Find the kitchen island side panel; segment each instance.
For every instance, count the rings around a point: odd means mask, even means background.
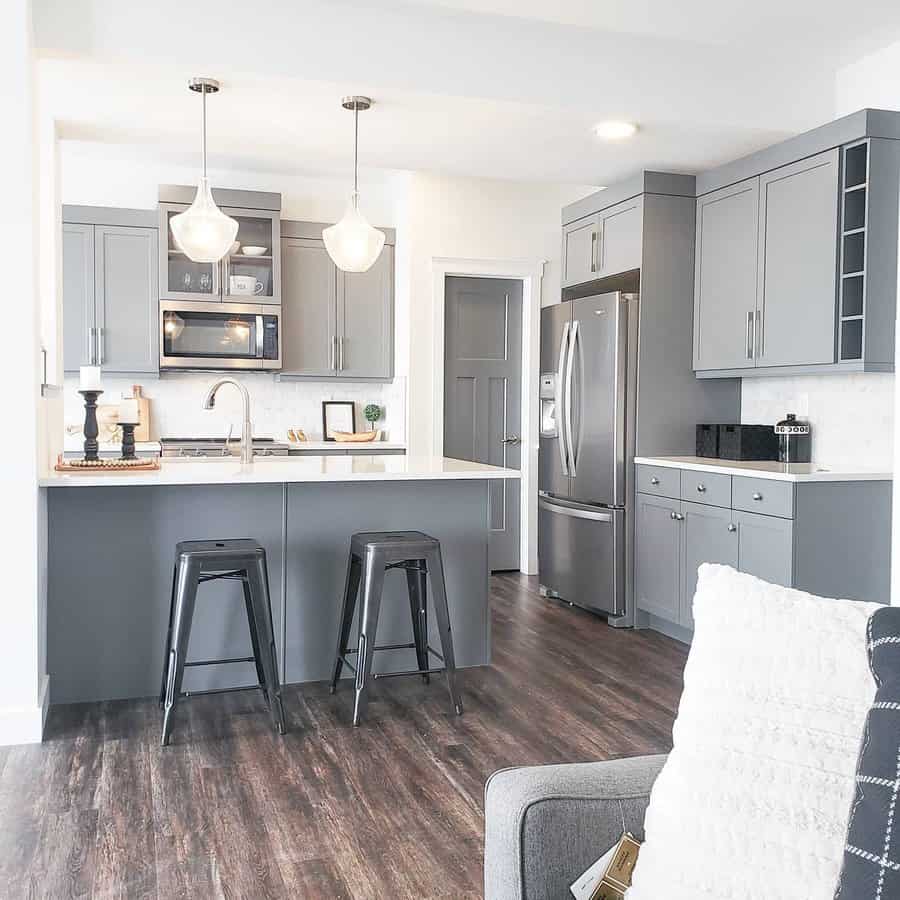
[[[488,590],[488,481],[432,481],[419,482],[310,484],[288,485],[287,519],[285,647],[287,683],[328,679],[332,672],[351,534],[358,531],[421,530],[441,541],[456,662],[458,667],[484,665],[490,662]],[[398,570],[386,573],[377,638],[379,644],[411,642],[412,630],[404,571]],[[411,651],[382,651],[374,657],[373,672],[415,669],[415,654]],[[429,644],[440,651],[429,582]],[[351,644],[355,646],[358,615],[351,632]],[[441,665],[434,657],[431,665]]]
[[[47,644],[52,703],[154,696],[160,690],[176,543],[185,540],[253,537],[267,550],[271,598],[276,634],[281,632],[282,488],[280,484],[235,486],[159,486],[60,488],[49,491],[49,548]],[[251,655],[242,590],[238,582],[217,581],[199,587],[189,647],[189,659],[230,658]],[[250,663],[186,669],[184,690],[203,690],[256,683],[255,667]]]

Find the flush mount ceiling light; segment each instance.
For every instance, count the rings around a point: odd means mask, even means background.
[[[219,82],[212,78],[198,77],[189,81],[189,89],[202,95],[202,173],[194,200],[187,210],[172,217],[169,224],[176,244],[193,262],[214,263],[222,259],[233,243],[238,232],[238,223],[220,211],[213,198],[207,175],[206,128],[206,95],[220,91]]]
[[[638,131],[638,126],[634,123],[623,121],[605,121],[594,126],[593,131],[596,136],[605,140],[619,140],[633,136]]]
[[[368,110],[373,102],[370,98],[362,96],[349,96],[342,99],[342,107],[354,112],[354,180],[353,191],[347,211],[340,222],[323,230],[323,238],[327,251],[334,262],[341,270],[351,272],[365,272],[373,265],[382,251],[385,241],[385,234],[369,224],[359,210],[358,175],[358,112]]]

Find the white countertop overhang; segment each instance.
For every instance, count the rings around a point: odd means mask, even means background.
[[[231,459],[211,459],[197,460],[163,459],[159,471],[147,472],[101,471],[69,474],[53,472],[39,480],[40,487],[152,486],[181,485],[357,482],[518,479],[520,471],[461,460],[439,457],[390,455],[340,456],[305,456],[260,458],[248,466]]]
[[[891,481],[893,473],[848,466],[829,466],[825,464],[807,463],[786,464],[773,461],[742,461],[691,456],[667,457],[636,457],[634,461],[636,465],[646,465],[732,475],[754,477],[793,482]]]

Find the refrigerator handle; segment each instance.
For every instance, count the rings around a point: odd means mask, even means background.
[[[579,323],[576,319],[572,325],[569,342],[569,348],[566,366],[566,373],[564,385],[564,426],[570,461],[569,472],[574,478],[576,474],[576,450],[573,437],[572,418],[573,420],[572,382],[573,366],[576,346],[578,338],[578,329]]]
[[[566,322],[563,327],[559,349],[555,404],[557,412],[558,445],[562,475],[569,475],[568,458],[565,435],[565,414],[563,385],[564,381],[564,368],[568,346],[570,323]]]
[[[612,513],[597,509],[587,509],[571,506],[559,505],[540,498],[538,503],[539,508],[548,512],[565,516],[593,521],[612,523],[613,519]]]

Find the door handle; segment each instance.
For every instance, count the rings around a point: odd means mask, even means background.
[[[596,229],[592,229],[591,236],[591,260],[590,271],[594,274],[597,270],[597,254],[598,234]]]
[[[337,370],[336,357],[337,347],[336,349],[337,340],[335,335],[331,335],[331,348],[330,369],[335,371]]]
[[[757,353],[757,357],[762,358],[764,355],[764,331],[763,327],[762,310],[757,308],[756,315],[756,331]]]
[[[548,512],[575,518],[601,522],[612,522],[613,518],[612,514],[607,512],[591,510],[565,505],[551,503],[543,499],[539,499],[539,508]]]
[[[505,437],[499,441],[500,443],[506,445],[518,445],[520,442],[520,436],[512,435],[514,436]]]
[[[104,362],[105,329],[102,327],[97,328],[97,364],[102,366]]]
[[[95,365],[96,361],[96,348],[95,335],[96,329],[92,326],[88,328],[87,337],[88,365]]]
[[[563,475],[569,476],[568,455],[565,437],[565,410],[563,400],[564,369],[565,357],[568,346],[570,323],[565,322],[561,337],[559,352],[555,402],[558,421],[558,446],[560,458],[561,471]]]
[[[341,335],[338,340],[339,351],[338,358],[338,370],[343,372],[344,366],[344,337],[345,336]]]
[[[568,447],[570,464],[570,474],[574,477],[577,473],[577,456],[572,425],[573,409],[573,401],[572,380],[575,351],[578,335],[578,320],[572,324],[569,340],[569,352],[566,366],[565,397],[564,403],[565,409],[565,419],[566,441]]]
[[[754,312],[749,310],[747,318],[747,340],[746,347],[748,359],[753,359],[754,345]]]

